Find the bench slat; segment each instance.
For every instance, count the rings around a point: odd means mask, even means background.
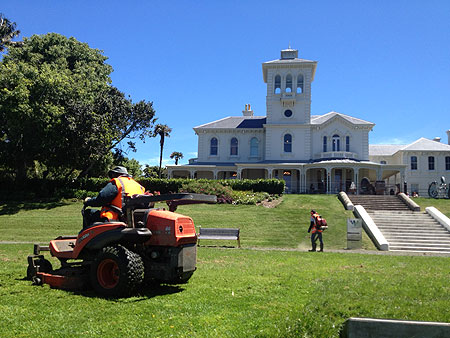
[[[237,240],[238,242],[238,247],[240,247],[240,229],[238,228],[204,228],[200,227],[199,229],[198,240],[203,239],[209,239],[214,240],[212,239],[221,240]]]

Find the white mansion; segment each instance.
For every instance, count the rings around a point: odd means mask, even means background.
[[[375,127],[373,123],[332,111],[323,115],[311,115],[311,84],[314,79],[317,62],[298,58],[298,51],[290,48],[281,51],[281,58],[263,63],[263,79],[267,85],[266,116],[254,116],[250,105],[246,105],[241,116],[228,117],[195,127],[194,131],[198,136],[198,158],[190,160],[188,165],[167,165],[169,177],[183,177],[217,179],[238,179],[277,178],[285,180],[288,193],[334,193],[342,190],[363,193],[372,191],[392,193],[403,189],[406,181],[408,192],[415,191],[425,194],[430,182],[450,174],[450,145],[440,143],[439,139],[431,140],[422,138],[408,145],[369,145],[369,132]],[[449,137],[450,144],[450,131],[446,131]]]

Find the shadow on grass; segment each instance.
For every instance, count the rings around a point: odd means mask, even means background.
[[[49,210],[55,208],[71,204],[70,203],[57,199],[45,199],[47,200],[29,201],[0,201],[0,215],[12,215],[17,213],[21,210],[30,210],[45,209]]]
[[[67,292],[75,295],[79,295],[90,298],[99,298],[104,299],[115,302],[137,302],[160,296],[168,295],[178,293],[184,291],[184,288],[176,285],[144,285],[139,290],[128,295],[123,296],[113,297],[102,296],[96,293],[92,289],[80,290],[67,290]]]
[[[73,289],[61,289],[69,294],[81,296],[89,298],[98,298],[107,300],[115,302],[137,302],[142,301],[159,296],[169,295],[179,293],[184,291],[183,287],[179,285],[155,284],[144,284],[136,291],[128,295],[114,297],[110,297],[104,296],[98,294],[92,289],[85,285],[80,289],[75,290]],[[33,281],[26,276],[22,278],[16,278],[16,281],[27,282],[31,285],[33,284]],[[34,285],[32,286],[38,288],[41,287],[51,287],[47,284],[42,284],[40,285]]]

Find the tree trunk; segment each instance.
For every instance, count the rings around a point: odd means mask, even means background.
[[[161,179],[162,174],[161,170],[162,172],[162,163],[163,149],[164,143],[165,142],[161,141],[160,154],[159,172],[159,179]]]

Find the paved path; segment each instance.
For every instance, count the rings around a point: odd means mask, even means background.
[[[425,256],[446,257],[450,257],[450,253],[416,252],[387,251],[367,250],[360,249],[358,250],[334,249],[329,249],[324,252],[338,253],[351,254],[361,254],[380,255],[403,256]],[[307,252],[311,254],[315,254],[319,255],[323,253],[319,252],[308,252],[307,250],[295,248],[280,248],[258,247],[243,247],[242,250],[272,251],[286,251]],[[36,244],[47,245],[49,242],[41,242],[17,241],[0,241],[0,245],[3,244]],[[200,246],[202,247],[206,247],[224,249],[238,249],[234,247],[208,246]]]

